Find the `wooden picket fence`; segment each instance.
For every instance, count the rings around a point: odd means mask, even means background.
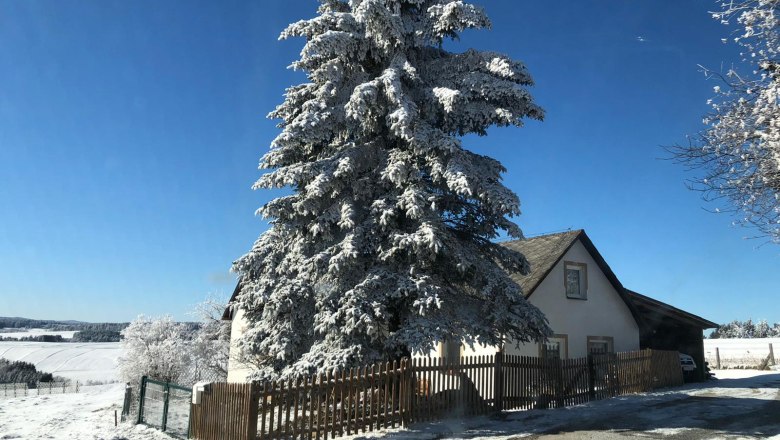
[[[683,384],[678,352],[644,350],[635,352],[595,355],[579,359],[542,358],[506,355],[469,356],[454,360],[439,358],[416,358],[330,373],[260,384],[211,384],[203,394],[200,405],[193,405],[191,432],[193,438],[204,440],[227,438],[244,440],[267,439],[325,439],[386,429],[417,422],[490,413],[505,410],[563,407],[616,396]]]

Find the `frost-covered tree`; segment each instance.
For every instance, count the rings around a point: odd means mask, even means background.
[[[735,320],[729,323],[719,326],[709,337],[713,339],[746,338],[761,338],[780,337],[780,323],[776,323],[771,327],[766,320],[760,320],[754,324],[751,318],[746,321]]]
[[[444,40],[457,38],[461,30],[490,27],[483,9],[457,0],[321,0],[318,17],[291,24],[279,38],[304,37],[306,41],[299,60],[291,66],[308,74],[308,82],[287,89],[285,102],[270,114],[282,129],[260,166],[270,170],[259,179],[254,188],[291,188],[293,194],[275,199],[258,210],[272,225],[234,265],[242,280],[236,306],[244,310],[249,325],[240,343],[244,360],[257,366],[256,378],[275,377],[396,358],[414,351],[428,351],[438,341],[451,338],[496,345],[506,338],[522,342],[543,337],[549,332],[544,316],[526,301],[506,272],[527,273],[529,268],[524,256],[492,242],[502,230],[512,237],[522,237],[511,217],[519,214],[519,198],[501,183],[504,168],[497,160],[466,150],[460,137],[470,133],[485,135],[489,126],[521,126],[524,118],[541,119],[544,112],[533,101],[527,89],[533,82],[524,65],[497,53],[471,50],[456,54],[443,49]]]
[[[722,79],[722,84],[715,87],[715,97],[710,100],[712,111],[704,119],[707,128],[693,138],[689,144],[670,148],[673,157],[690,168],[701,172],[689,183],[692,188],[702,191],[705,199],[716,204],[715,211],[730,212],[736,216],[735,223],[756,228],[762,237],[767,237],[775,243],[780,243],[780,107],[777,102],[780,91],[780,39],[778,9],[780,0],[743,0],[722,2],[720,11],[714,13],[712,17],[726,24],[736,23],[741,27],[734,41],[741,46],[745,69],[732,68],[723,74],[705,70],[707,76]]]
[[[121,332],[123,338],[121,342],[123,353],[118,362],[121,377],[124,381],[137,384],[144,375],[154,379],[179,383],[186,377],[190,363],[188,346],[186,340],[190,331],[188,327],[172,320],[171,316],[164,316],[160,318],[152,318],[141,315]]]
[[[221,317],[227,301],[223,301],[214,297],[209,297],[204,302],[197,304],[194,313],[199,322],[197,329],[192,332],[186,343],[189,351],[189,367],[187,375],[187,383],[194,383],[202,380],[217,382],[226,380],[229,356],[230,338],[230,321],[222,321]]]

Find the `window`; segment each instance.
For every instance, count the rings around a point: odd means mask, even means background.
[[[557,334],[548,338],[547,342],[540,344],[540,357],[549,358],[553,358],[568,359],[568,336],[564,334]]]
[[[587,336],[587,346],[589,354],[601,354],[610,353],[614,352],[614,341],[613,337],[605,336]]]
[[[462,345],[459,340],[447,340],[440,344],[440,356],[446,359],[446,362],[459,363],[461,354],[461,347]]]
[[[565,262],[564,267],[565,272],[564,277],[566,293],[567,298],[580,299],[587,299],[587,265],[583,263]]]

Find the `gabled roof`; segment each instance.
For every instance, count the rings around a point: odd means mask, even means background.
[[[234,311],[233,310],[233,304],[236,299],[240,289],[241,284],[241,280],[239,279],[233,292],[224,311],[222,316],[222,320],[232,320]]]
[[[686,325],[698,327],[702,329],[717,328],[718,324],[670,305],[628,289],[626,289],[629,298],[643,316],[646,321],[657,322],[672,320]]]
[[[521,286],[526,297],[530,296],[533,292],[576,241],[580,234],[585,234],[582,229],[538,236],[521,240],[514,240],[501,243],[503,246],[522,253],[531,265],[531,274],[524,276],[518,273],[510,274],[511,278]]]
[[[581,242],[631,312],[638,325],[643,325],[642,316],[630,300],[625,289],[587,235],[583,229],[544,235],[529,238],[522,240],[516,240],[500,243],[509,248],[523,253],[531,265],[531,273],[525,277],[520,274],[509,274],[521,286],[526,297],[530,297],[536,289],[568,251],[577,241]]]

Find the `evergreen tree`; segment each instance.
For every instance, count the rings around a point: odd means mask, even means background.
[[[280,38],[301,37],[307,39],[299,60],[291,66],[307,73],[309,82],[287,89],[285,101],[268,116],[280,119],[281,132],[260,165],[268,170],[254,188],[292,188],[293,193],[270,202],[258,210],[272,225],[234,265],[242,280],[236,306],[244,310],[248,325],[240,344],[243,361],[257,366],[256,378],[285,376],[396,358],[413,351],[426,352],[438,342],[450,338],[495,345],[506,338],[518,341],[536,340],[550,333],[543,314],[525,300],[519,287],[506,273],[528,273],[528,261],[520,254],[492,242],[503,230],[511,237],[522,237],[520,229],[509,219],[520,213],[518,197],[501,183],[504,167],[492,158],[471,152],[462,145],[461,136],[471,133],[485,135],[489,126],[521,126],[524,118],[542,119],[544,111],[533,102],[527,88],[533,82],[524,65],[497,53],[474,51],[454,54],[442,48],[444,40],[457,38],[460,31],[491,26],[483,9],[457,0],[321,0],[318,17],[291,24]]]

